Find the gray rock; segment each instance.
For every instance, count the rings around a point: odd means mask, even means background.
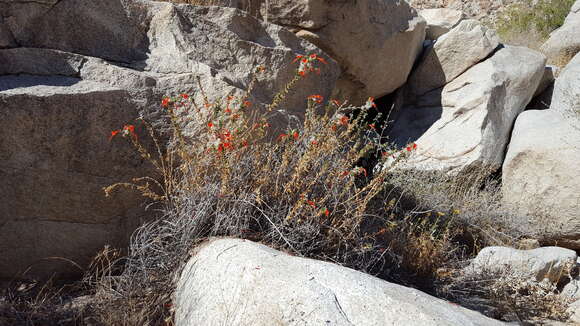
[[[530,101],[543,75],[546,59],[542,54],[526,48],[509,46],[499,50],[490,58],[474,66],[441,89],[434,90],[420,97],[415,102],[411,97],[397,114],[389,137],[401,147],[410,142],[416,142],[418,148],[405,163],[407,167],[425,170],[453,170],[458,172],[470,167],[483,165],[495,169],[501,167],[513,123],[518,115]]]
[[[438,39],[432,47],[428,48],[415,71],[411,74],[407,86],[411,93],[417,95],[421,95],[433,90],[441,87],[447,84],[474,65],[480,62],[499,46],[499,39],[495,31],[488,29],[476,20],[465,20],[448,33]]]
[[[551,33],[549,38],[541,47],[542,51],[552,58],[559,60],[566,60],[571,58],[579,52],[580,52],[580,0],[577,0],[573,6],[563,25],[555,31]]]
[[[53,76],[8,75],[0,77],[0,175],[2,182],[0,190],[0,258],[0,277],[45,277],[57,272],[78,273],[82,271],[66,262],[71,261],[83,268],[104,244],[119,246],[126,242],[131,232],[145,217],[141,197],[131,192],[123,192],[111,199],[105,198],[102,188],[117,182],[126,182],[147,172],[147,167],[129,143],[118,140],[109,143],[108,136],[110,132],[135,119],[139,113],[126,91],[106,85],[71,77]],[[28,269],[26,275],[19,274]]]
[[[571,114],[575,113],[579,115],[578,118],[580,118],[580,54],[577,54],[561,72],[555,83],[552,102],[550,108],[566,114]]]
[[[10,31],[7,26],[3,21],[3,17],[1,15],[0,18],[0,49],[5,48],[9,48],[14,47],[18,44],[16,44],[11,32]]]
[[[570,313],[569,322],[573,323],[576,325],[580,324],[580,300],[578,300],[571,304],[567,310],[567,313]]]
[[[209,325],[371,325],[502,325],[503,323],[413,289],[387,282],[363,273],[333,264],[309,259],[294,257],[253,242],[234,239],[214,240],[202,246],[187,264],[179,279],[174,297],[176,326],[184,326],[204,324]]]
[[[425,19],[427,24],[426,35],[426,40],[435,40],[444,34],[448,32],[453,28],[458,25],[463,18],[463,12],[457,10],[445,8],[433,8],[431,9],[424,9],[419,11],[419,15]]]
[[[0,10],[5,18],[5,23],[17,44],[22,47],[43,48],[50,48],[124,62],[146,57],[146,39],[140,25],[140,20],[135,9],[124,0],[105,0],[101,1],[83,0],[62,0],[40,1],[13,0],[0,2]]]
[[[97,3],[86,1],[23,1],[0,2],[0,13],[9,12],[8,24],[20,44],[34,47],[0,49],[0,176],[2,182],[0,189],[0,254],[0,277],[11,278],[33,265],[26,276],[43,277],[55,273],[75,272],[79,269],[64,261],[73,261],[83,268],[103,245],[126,246],[129,234],[150,214],[144,211],[143,198],[130,191],[120,192],[111,199],[105,198],[102,187],[151,174],[150,168],[129,144],[120,139],[109,142],[109,133],[140,116],[155,117],[161,113],[161,96],[188,93],[201,105],[203,96],[198,90],[198,79],[204,87],[205,93],[211,103],[229,96],[245,94],[257,66],[262,65],[267,69],[260,76],[249,100],[256,105],[270,103],[274,97],[296,74],[297,65],[291,63],[295,56],[313,53],[327,58],[320,75],[313,73],[301,80],[280,108],[300,118],[304,113],[308,95],[316,94],[329,98],[340,72],[338,65],[318,48],[281,27],[257,20],[248,14],[232,8],[202,7],[155,2],[125,2],[109,0]],[[185,131],[200,127],[195,118]],[[144,16],[138,25],[132,18]],[[138,126],[138,134],[144,134],[145,130]],[[285,129],[287,121],[276,126]],[[148,52],[147,58],[138,54]]]
[[[387,1],[381,0],[347,1],[293,0],[250,0],[250,7],[260,7],[261,16],[271,22],[285,26],[297,32],[298,36],[306,39],[319,47],[339,62],[343,70],[336,96],[340,99],[347,99],[353,103],[365,102],[369,96],[378,98],[391,93],[404,84],[421,49],[425,36],[425,21],[404,1]]]
[[[540,281],[547,279],[555,283],[568,276],[567,272],[576,262],[577,256],[575,251],[563,248],[555,247],[545,247],[529,250],[520,250],[507,247],[486,247],[479,252],[477,256],[466,269],[471,272],[486,275],[507,275],[533,279]]]
[[[503,166],[502,183],[503,200],[529,218],[527,233],[543,241],[555,241],[558,245],[580,250],[580,177],[578,173],[578,163],[580,159],[580,122],[574,122],[572,118],[565,116],[555,108],[541,111],[533,110],[522,113],[517,119]],[[543,223],[547,218],[551,223]]]

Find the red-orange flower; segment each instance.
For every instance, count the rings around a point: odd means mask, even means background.
[[[207,124],[208,128],[211,128],[215,125],[211,122],[210,122]]]
[[[310,100],[311,100],[319,104],[321,104],[323,101],[323,97],[321,95],[315,94],[317,95],[311,95],[306,98]]]
[[[179,95],[184,99],[188,99],[189,97],[189,95],[184,93],[184,94]]]
[[[325,207],[324,214],[327,218],[330,214],[330,212],[327,207],[326,209]]]
[[[245,107],[249,107],[253,104],[251,102],[246,100],[246,101],[243,102],[243,106]]]
[[[114,130],[113,132],[112,130],[110,137],[109,136],[109,141],[113,140],[111,139],[113,138],[121,131],[119,130]]]
[[[375,130],[376,130],[376,126],[373,122],[373,124],[369,124],[369,128]]]
[[[307,199],[307,204],[314,208],[316,208],[316,205],[314,201],[308,200]]]
[[[340,119],[340,124],[345,126],[348,125],[349,121],[349,118],[348,117],[343,115]]]
[[[294,139],[297,140],[299,139],[299,133],[296,131],[295,131],[292,136],[293,136]]]
[[[161,106],[167,108],[169,105],[171,100],[169,99],[171,98],[165,97],[164,97],[161,104],[163,105]]]
[[[287,134],[281,133],[278,137],[278,139],[276,140],[280,141],[284,139],[284,138],[288,136]]]

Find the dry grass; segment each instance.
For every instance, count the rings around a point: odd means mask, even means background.
[[[560,295],[562,284],[553,283],[546,279],[540,282],[524,277],[518,272],[506,269],[499,273],[495,270],[474,270],[470,268],[456,270],[446,275],[446,284],[439,288],[440,294],[450,298],[469,308],[482,311],[487,315],[497,319],[508,321],[515,321],[522,324],[541,324],[548,320],[557,321],[566,321],[570,315],[566,311],[569,305],[573,300]],[[565,275],[571,275],[572,265],[565,270]]]

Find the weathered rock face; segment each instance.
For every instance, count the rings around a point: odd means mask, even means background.
[[[53,272],[71,271],[70,264],[53,263],[61,260],[43,258],[56,257],[72,260],[82,266],[105,244],[125,245],[128,236],[145,216],[141,197],[120,193],[110,200],[104,198],[102,187],[150,174],[150,170],[126,141],[108,139],[109,133],[140,116],[154,116],[159,113],[162,95],[189,92],[200,104],[203,96],[198,90],[198,77],[210,102],[246,92],[256,66],[266,66],[250,99],[256,105],[270,102],[278,90],[296,75],[296,65],[290,65],[296,55],[314,53],[328,58],[321,75],[313,74],[303,79],[281,108],[300,117],[306,107],[306,97],[315,93],[329,98],[340,71],[338,65],[317,48],[281,27],[256,20],[248,14],[231,8],[206,7],[150,2],[101,1],[97,4],[90,1],[20,1],[0,2],[0,13],[10,13],[5,24],[18,45],[31,47],[0,49],[0,173],[2,180],[0,194],[5,199],[0,202],[0,277],[12,277],[32,264],[43,261],[42,265],[30,271],[29,276],[44,276]],[[138,133],[146,133],[138,126]]]
[[[462,11],[445,8],[434,8],[430,9],[424,9],[419,11],[419,15],[425,19],[427,24],[426,33],[426,40],[435,40],[444,34],[448,32],[453,28],[459,24],[463,18],[463,14]]]
[[[557,245],[580,249],[580,178],[578,174],[578,163],[580,159],[580,81],[580,54],[577,54],[560,75],[555,84],[551,107],[544,111],[528,111],[518,117],[512,133],[512,137],[503,167],[503,195],[506,202],[515,205],[518,209],[532,217],[537,216],[543,220],[548,217],[552,222],[548,224],[542,223],[531,223],[536,227],[532,231],[545,240],[557,241]]]
[[[248,0],[250,8],[260,7],[262,17],[271,22],[285,26],[296,31],[297,35],[312,42],[338,61],[344,71],[338,85],[337,97],[347,99],[356,104],[365,102],[368,96],[379,97],[389,94],[404,84],[418,54],[420,53],[425,36],[425,21],[404,1],[391,1],[377,0],[355,1],[281,0]]]
[[[572,7],[570,12],[562,26],[553,32],[551,34],[549,38],[542,46],[542,51],[551,57],[564,59],[573,57],[576,53],[580,52],[580,0],[578,0]]]
[[[522,113],[517,119],[503,166],[503,200],[515,206],[532,219],[529,224],[532,228],[529,232],[541,239],[555,241],[558,245],[580,250],[580,178],[578,174],[578,162],[580,162],[580,121],[574,121],[554,108],[540,111],[535,110]],[[544,223],[547,218],[550,222]]]
[[[238,325],[248,324],[255,325],[291,324],[302,325],[456,325],[500,325],[504,323],[487,318],[477,313],[430,296],[417,290],[390,283],[350,269],[319,261],[294,257],[253,242],[234,239],[214,240],[201,248],[188,263],[180,278],[174,300],[176,311],[175,317],[176,325],[185,326],[202,324],[215,325],[227,324]]]
[[[73,266],[55,257],[66,258],[82,266],[105,244],[118,246],[127,241],[127,237],[140,220],[139,216],[144,214],[139,206],[142,200],[134,194],[125,193],[110,199],[105,198],[102,188],[120,181],[128,181],[126,176],[135,175],[137,170],[146,171],[142,162],[128,143],[108,142],[107,135],[110,131],[135,118],[138,114],[136,106],[131,103],[129,93],[121,89],[72,77],[56,76],[13,75],[0,77],[0,176],[2,180],[0,195],[3,199],[0,208],[0,276],[9,277],[32,267],[27,275],[49,275],[60,270],[81,272]]]
[[[575,265],[577,259],[577,255],[575,251],[563,248],[555,247],[545,247],[529,250],[521,250],[505,247],[486,247],[479,252],[477,256],[467,268],[469,271],[484,275],[492,275],[503,274],[517,277],[533,279],[537,281],[548,279],[556,284],[559,280],[568,276],[566,271]]]
[[[422,95],[430,91],[441,87],[447,84],[471,67],[483,60],[499,46],[499,39],[495,32],[488,29],[475,20],[465,20],[449,32],[438,39],[433,46],[427,49],[417,68],[413,72],[410,77],[407,86],[409,91],[415,95]]]
[[[554,89],[553,98],[550,108],[565,114],[574,114],[574,113],[580,111],[580,53],[574,57],[562,71],[555,83]]]
[[[525,48],[511,46],[500,49],[490,58],[474,66],[442,88],[431,91],[422,96],[415,102],[408,103],[399,111],[390,134],[391,139],[401,146],[413,141],[418,144],[418,149],[406,163],[409,167],[428,170],[450,170],[459,171],[477,165],[482,165],[495,169],[501,167],[512,126],[518,114],[522,112],[531,99],[544,73],[545,57],[539,53]]]

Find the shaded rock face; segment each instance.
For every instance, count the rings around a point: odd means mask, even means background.
[[[495,170],[501,167],[513,124],[518,114],[522,112],[530,101],[542,78],[546,59],[541,53],[525,48],[508,46],[498,50],[488,59],[472,67],[442,88],[425,93],[414,101],[410,100],[400,109],[390,132],[391,139],[401,146],[411,142],[417,142],[418,149],[405,164],[410,168],[416,168],[424,170],[443,170],[460,172],[471,167],[485,166]]]
[[[245,13],[231,8],[199,7],[166,3],[108,0],[98,2],[62,0],[58,1],[20,1],[0,2],[0,11],[9,35],[13,35],[15,47],[0,49],[0,174],[2,181],[0,188],[0,233],[0,277],[13,277],[32,265],[26,276],[39,277],[76,270],[71,263],[60,263],[69,259],[82,267],[105,245],[126,246],[129,234],[152,213],[144,210],[143,199],[135,194],[119,192],[111,199],[106,199],[101,188],[116,182],[123,182],[152,173],[150,166],[140,158],[130,144],[122,139],[108,140],[111,130],[118,129],[140,116],[153,117],[159,116],[161,96],[188,92],[201,104],[203,96],[198,91],[198,82],[202,84],[210,102],[245,93],[256,67],[262,65],[266,67],[249,99],[256,104],[270,102],[277,91],[295,76],[295,67],[289,63],[299,54],[315,53],[328,58],[321,74],[307,76],[281,108],[300,117],[306,107],[306,96],[314,94],[330,97],[340,68],[318,48],[281,27],[259,21]],[[142,125],[136,124],[138,134],[146,135]]]
[[[187,264],[180,277],[174,299],[176,325],[183,326],[203,324],[214,325],[230,324],[237,325],[382,325],[386,323],[392,325],[502,325],[503,323],[413,289],[387,282],[363,273],[333,264],[309,259],[294,257],[253,242],[235,239],[221,239],[205,244]]]
[[[560,58],[564,60],[571,58],[579,52],[580,52],[580,0],[578,0],[571,8],[571,10],[564,23],[560,28],[551,33],[549,38],[541,47],[542,51],[552,58]]]
[[[365,1],[273,0],[248,0],[243,5],[254,9],[258,8],[262,18],[296,31],[297,35],[313,43],[337,60],[343,70],[335,96],[341,99],[347,99],[356,104],[364,103],[370,95],[377,98],[391,93],[404,84],[415,61],[421,50],[425,35],[425,21],[404,1],[369,0]]]

